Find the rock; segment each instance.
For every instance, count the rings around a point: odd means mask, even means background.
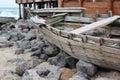
[[[0,37],[0,43],[4,43],[8,42],[7,38],[5,37]]]
[[[40,72],[38,73],[45,71],[49,70],[49,71],[54,73],[60,68],[57,66],[51,65],[51,64],[47,62],[44,62],[42,63],[37,66],[36,65],[36,69],[35,67],[36,71]]]
[[[78,60],[70,56],[68,57],[66,57],[66,67],[72,68],[70,69],[76,68],[76,64],[78,61]]]
[[[76,65],[77,69],[77,71],[82,71],[82,72],[87,74],[87,75],[91,76],[95,75],[95,74],[97,71],[97,67],[94,65],[80,60],[79,61]]]
[[[31,48],[31,43],[28,41],[22,41],[19,45],[18,49],[19,48],[23,49],[27,49]]]
[[[23,29],[22,32],[24,33],[28,33],[29,31],[29,29]]]
[[[15,44],[11,42],[7,42],[5,43],[0,43],[0,48],[10,47],[14,45]]]
[[[26,50],[22,49],[18,49],[20,50],[16,50],[15,53],[16,55],[23,54],[24,54],[24,51]]]
[[[39,75],[37,74],[36,70],[32,69],[34,70],[26,70],[24,74],[23,75],[22,80],[41,80]]]
[[[31,56],[35,56],[40,57],[41,53],[41,49],[39,49],[31,53]]]
[[[38,74],[43,77],[43,76],[48,78],[58,78],[55,80],[59,79],[61,71],[60,73],[59,69],[60,70],[58,66],[56,66],[52,65],[47,62],[44,62],[42,63],[35,68]],[[43,74],[44,74],[45,75],[43,75]]]
[[[25,38],[25,34],[24,34],[20,32],[20,33],[17,34],[18,40],[21,40]]]
[[[44,71],[40,72],[42,71],[38,71],[36,72],[40,75],[38,76],[45,77],[51,72],[48,70]]]
[[[112,78],[108,78],[104,77],[100,77],[95,79],[96,80],[118,80],[120,79]]]
[[[51,57],[55,56],[59,53],[59,49],[55,46],[51,44],[50,45],[43,47],[43,51],[41,51],[45,54],[46,54]]]
[[[49,56],[45,54],[41,54],[40,57],[40,59],[42,59],[46,61],[48,60]]]
[[[20,76],[22,76],[27,69],[29,69],[28,65],[25,61],[24,63],[22,63],[16,66],[16,73]]]
[[[53,57],[51,57],[48,59],[48,63],[49,62],[54,65],[60,66],[61,67],[65,67],[67,63],[66,60],[66,59],[68,56],[66,53],[62,52],[60,52],[57,56]]]
[[[27,40],[32,41],[30,40],[36,39],[36,35],[34,34],[29,33],[31,34],[27,34],[25,38],[25,40]]]
[[[86,74],[82,72],[79,71],[73,75],[72,78],[68,79],[71,80],[89,80],[86,78],[88,78],[87,74]]]
[[[36,41],[32,46],[32,47],[31,51],[35,51],[39,49],[41,49],[46,45],[41,41]]]
[[[74,69],[74,70],[69,69],[65,68],[63,69],[62,70],[61,76],[60,80],[68,80],[75,74],[77,70]]]
[[[34,68],[41,63],[44,62],[43,60],[39,59],[30,59],[32,60],[27,60],[27,61],[29,68]]]
[[[61,74],[59,67],[53,66],[55,65],[50,65],[49,63],[45,62],[42,63],[35,68],[34,69],[26,70],[24,74],[23,75],[22,80],[59,80],[60,76],[60,72]]]
[[[21,79],[17,74],[16,75],[14,71],[8,70],[9,71],[5,70],[7,71],[2,71],[4,72],[0,71],[4,74],[0,75],[0,79],[3,80],[21,80]]]
[[[25,38],[25,40],[29,40],[30,41],[36,39],[38,37],[36,36],[37,32],[36,29],[31,29],[33,30],[30,30],[27,34]]]

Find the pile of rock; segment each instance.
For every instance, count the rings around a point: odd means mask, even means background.
[[[1,48],[6,47],[14,47],[16,50],[14,55],[29,54],[31,58],[30,60],[22,59],[13,60],[11,64],[16,65],[16,68],[11,71],[3,71],[3,79],[12,80],[12,79],[15,80],[88,80],[93,76],[95,75],[98,69],[95,65],[79,60],[76,59],[67,54],[54,45],[49,43],[50,42],[46,42],[42,33],[40,33],[36,27],[29,24],[29,21],[19,20],[18,22],[14,23],[8,23],[0,27],[0,46]],[[101,78],[95,78],[92,80],[107,80],[107,78],[103,78],[99,77]]]

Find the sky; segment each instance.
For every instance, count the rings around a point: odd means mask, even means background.
[[[18,7],[18,6],[15,2],[15,0],[0,0],[0,7],[9,7],[7,8],[11,7],[10,8]]]

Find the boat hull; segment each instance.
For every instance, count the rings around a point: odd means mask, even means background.
[[[65,51],[67,53],[75,58],[94,64],[101,67],[112,69],[119,70],[120,72],[120,49],[113,48],[104,46],[96,45],[97,44],[92,44],[85,42],[84,43],[81,39],[81,41],[77,41],[67,38],[61,36],[56,34],[48,29],[44,27],[40,27],[42,28],[39,28],[39,31],[43,33],[44,33],[44,34],[46,38],[46,40],[47,40],[51,43],[55,44],[57,46],[61,49]]]

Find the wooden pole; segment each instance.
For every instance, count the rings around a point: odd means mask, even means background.
[[[23,5],[23,19],[26,19],[27,17],[25,10],[25,7],[27,7],[27,3],[26,3],[24,4]]]
[[[35,10],[36,8],[35,0],[33,0],[33,5]]]
[[[22,18],[21,13],[21,4],[19,4],[19,19],[21,19]]]
[[[108,0],[109,4],[109,11],[112,11],[112,15],[113,13],[113,0]]]
[[[80,4],[80,7],[83,7],[83,4],[84,0],[78,0]]]

